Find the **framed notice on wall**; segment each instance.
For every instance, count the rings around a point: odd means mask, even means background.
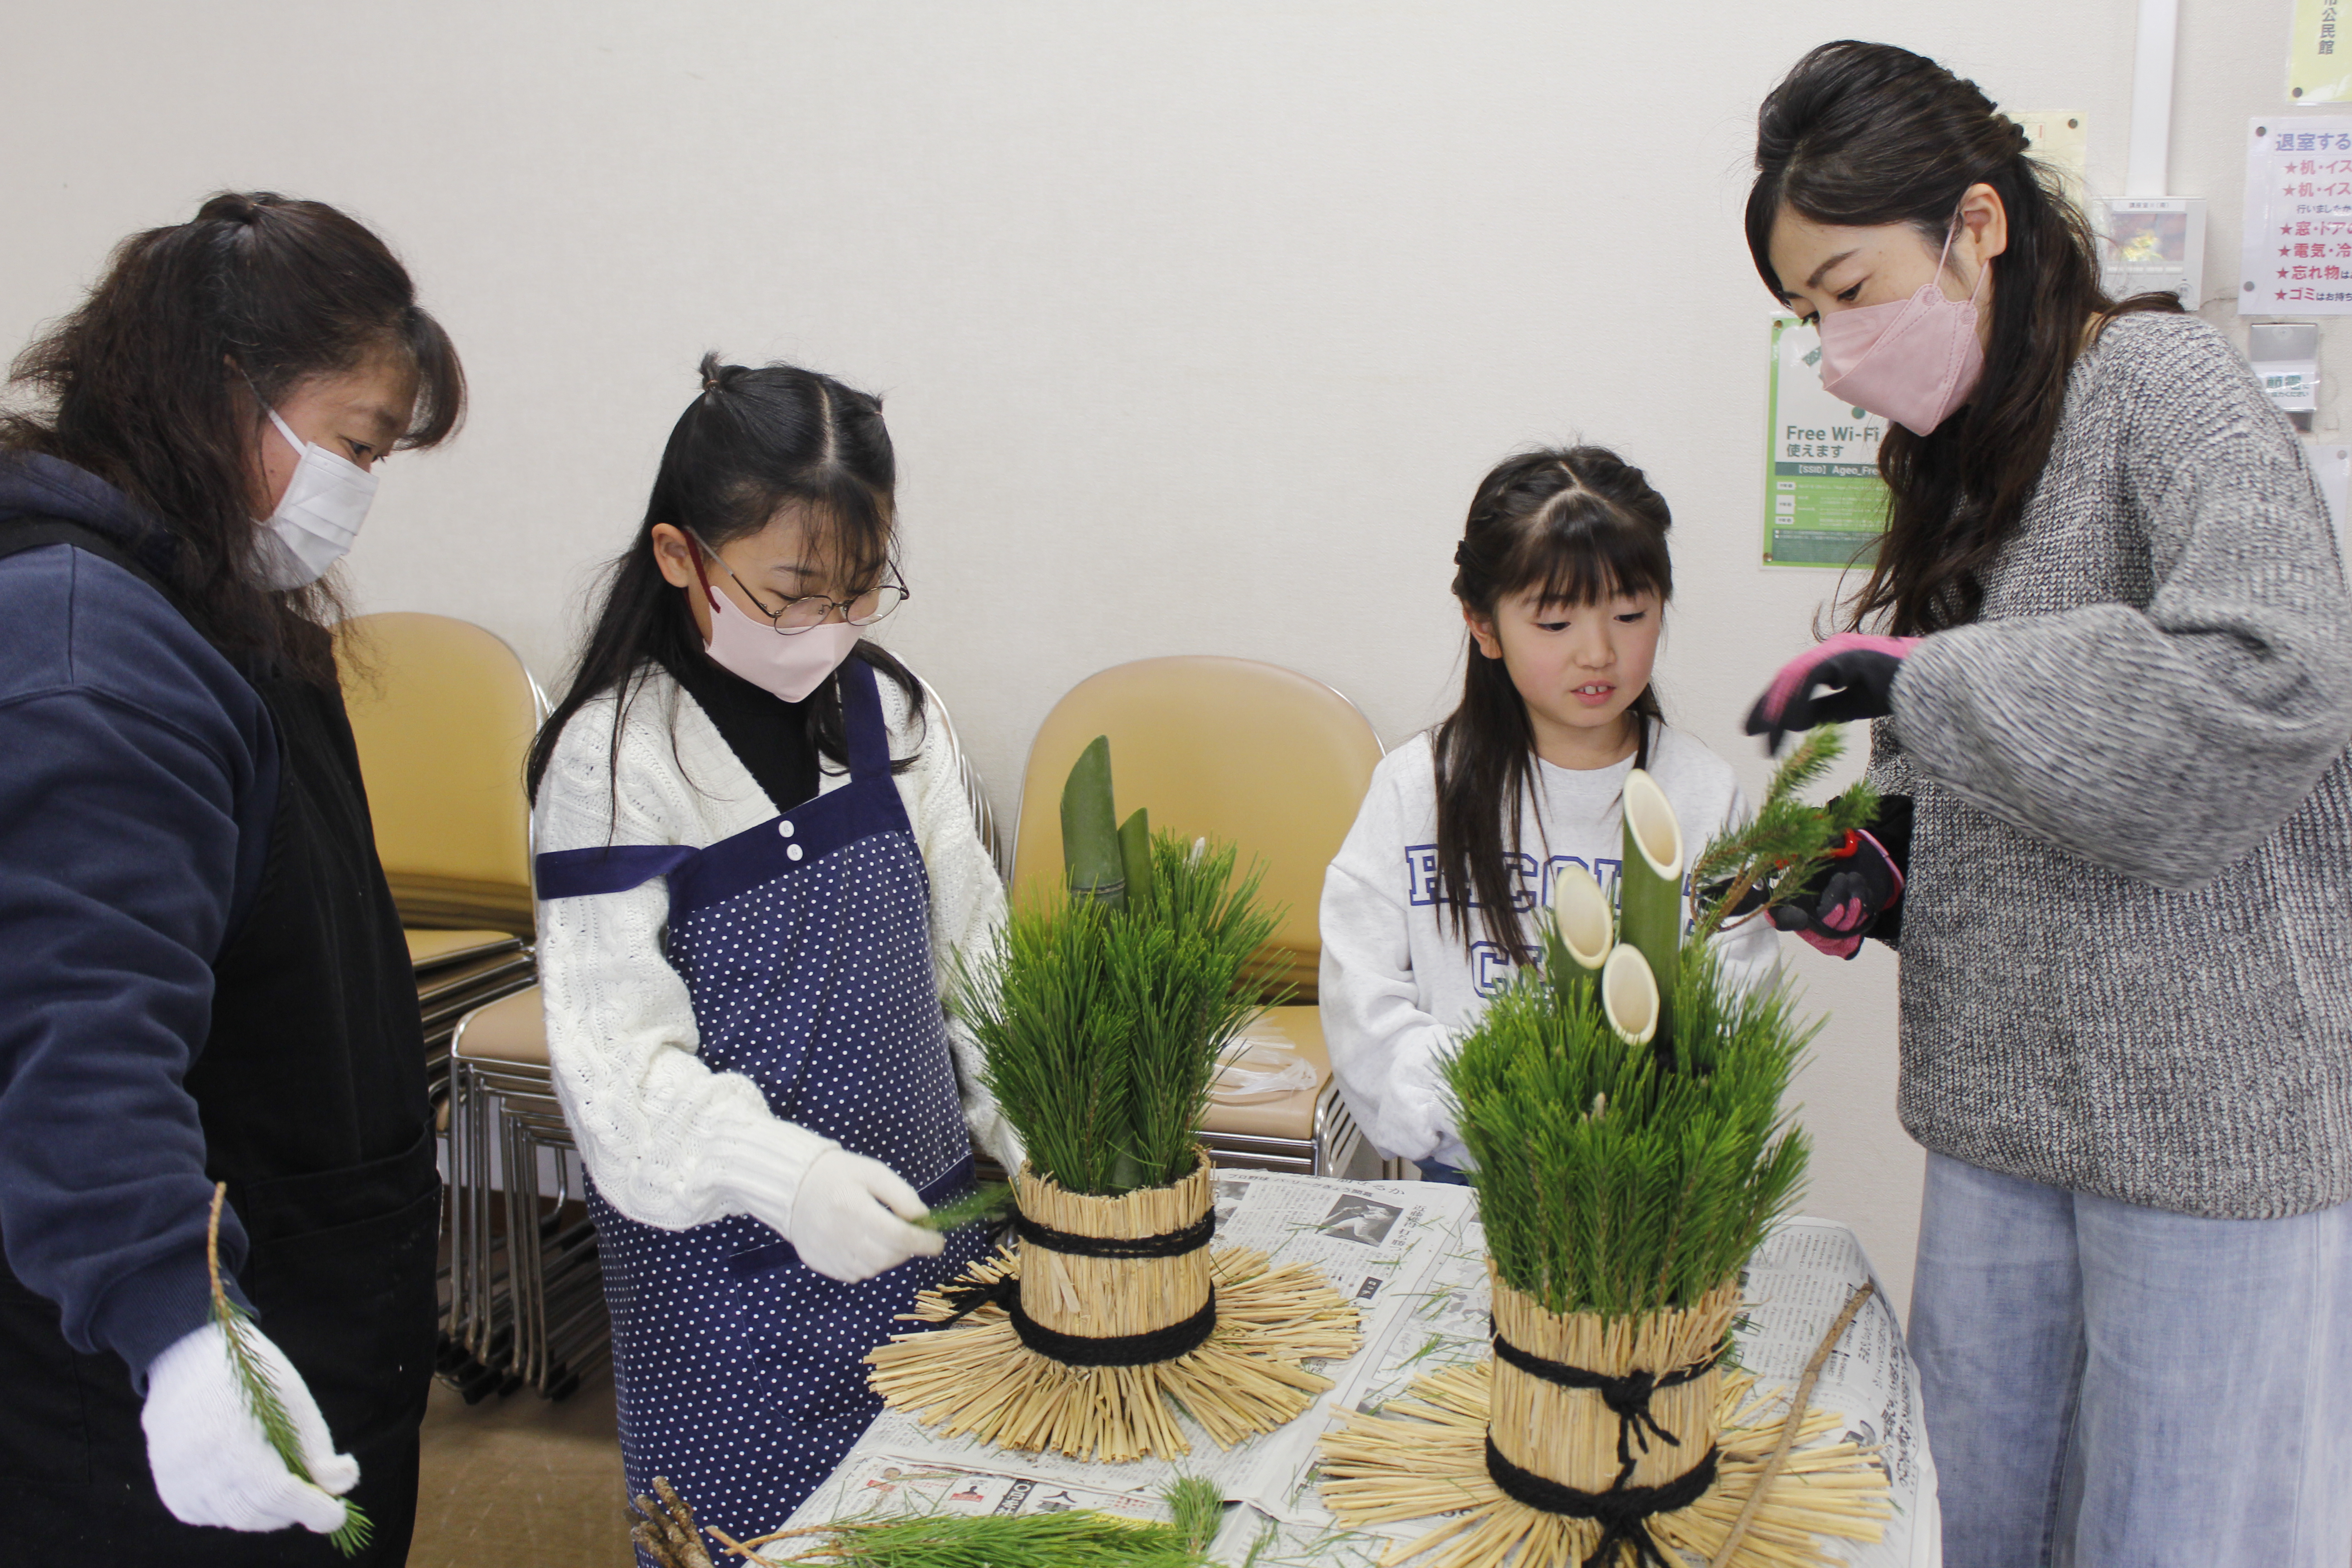
[[[1886,490],[1875,466],[1886,421],[1831,395],[1821,387],[1819,333],[1792,316],[1777,316],[1771,323],[1766,454],[1763,561],[1768,565],[1836,567],[1873,564],[1885,518]]]
[[[2273,116],[2251,120],[2238,305],[2241,315],[2296,315],[2352,314],[2352,117]]]

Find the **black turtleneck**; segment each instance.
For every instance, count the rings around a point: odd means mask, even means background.
[[[689,657],[675,664],[666,659],[662,663],[711,721],[721,737],[781,814],[814,798],[819,791],[819,757],[808,733],[806,701],[791,704],[717,665],[707,657]]]

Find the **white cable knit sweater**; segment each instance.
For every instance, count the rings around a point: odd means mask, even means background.
[[[677,1230],[735,1214],[753,1214],[781,1227],[808,1165],[835,1142],[773,1115],[751,1079],[705,1066],[686,983],[663,955],[670,895],[661,878],[626,892],[540,902],[539,960],[554,1085],[587,1167],[606,1200],[632,1220]],[[663,670],[646,676],[620,734],[617,778],[610,768],[614,698],[592,700],[565,726],[540,789],[533,817],[540,853],[617,844],[707,846],[769,820],[778,813],[702,710]],[[1004,890],[979,837],[961,783],[959,756],[943,725],[910,726],[903,694],[887,679],[878,683],[897,758],[920,748],[919,762],[896,778],[929,879],[933,966],[944,989],[954,953],[986,945],[1005,916]],[[978,1079],[979,1047],[952,1018],[948,1029],[967,1121],[977,1147],[1017,1167],[1019,1142]],[[849,778],[824,763],[819,793],[831,793]]]

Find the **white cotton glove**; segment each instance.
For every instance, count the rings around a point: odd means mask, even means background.
[[[315,1486],[291,1473],[250,1411],[235,1373],[222,1328],[211,1323],[178,1340],[152,1362],[142,1419],[154,1485],[166,1508],[184,1523],[266,1532],[294,1525],[330,1534],[345,1523],[346,1506],[339,1498],[359,1479],[359,1466],[349,1456],[336,1453],[328,1426],[300,1375],[281,1351],[248,1323],[244,1333],[257,1363],[268,1373],[296,1432],[298,1447]]]
[[[940,1255],[945,1244],[943,1236],[903,1222],[923,1216],[928,1211],[914,1188],[883,1163],[835,1147],[820,1153],[802,1176],[784,1233],[809,1268],[843,1282],[856,1282],[880,1273],[913,1257]]]

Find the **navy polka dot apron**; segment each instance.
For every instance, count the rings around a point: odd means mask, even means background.
[[[934,1205],[970,1187],[972,1160],[932,969],[927,875],[889,764],[888,740],[872,667],[853,658],[839,671],[851,773],[849,784],[705,849],[634,845],[540,856],[541,898],[620,890],[666,873],[672,896],[667,957],[688,984],[705,1063],[753,1079],[774,1113],[888,1164]],[[985,1250],[982,1226],[951,1235],[941,1258],[915,1259],[856,1285],[814,1274],[774,1229],[740,1215],[677,1232],[639,1224],[616,1212],[593,1187],[589,1185],[612,1321],[621,1438],[631,1494],[646,1494],[655,1475],[669,1479],[703,1521],[740,1539],[773,1531],[831,1471],[879,1410],[861,1358],[896,1331],[916,1296]]]

